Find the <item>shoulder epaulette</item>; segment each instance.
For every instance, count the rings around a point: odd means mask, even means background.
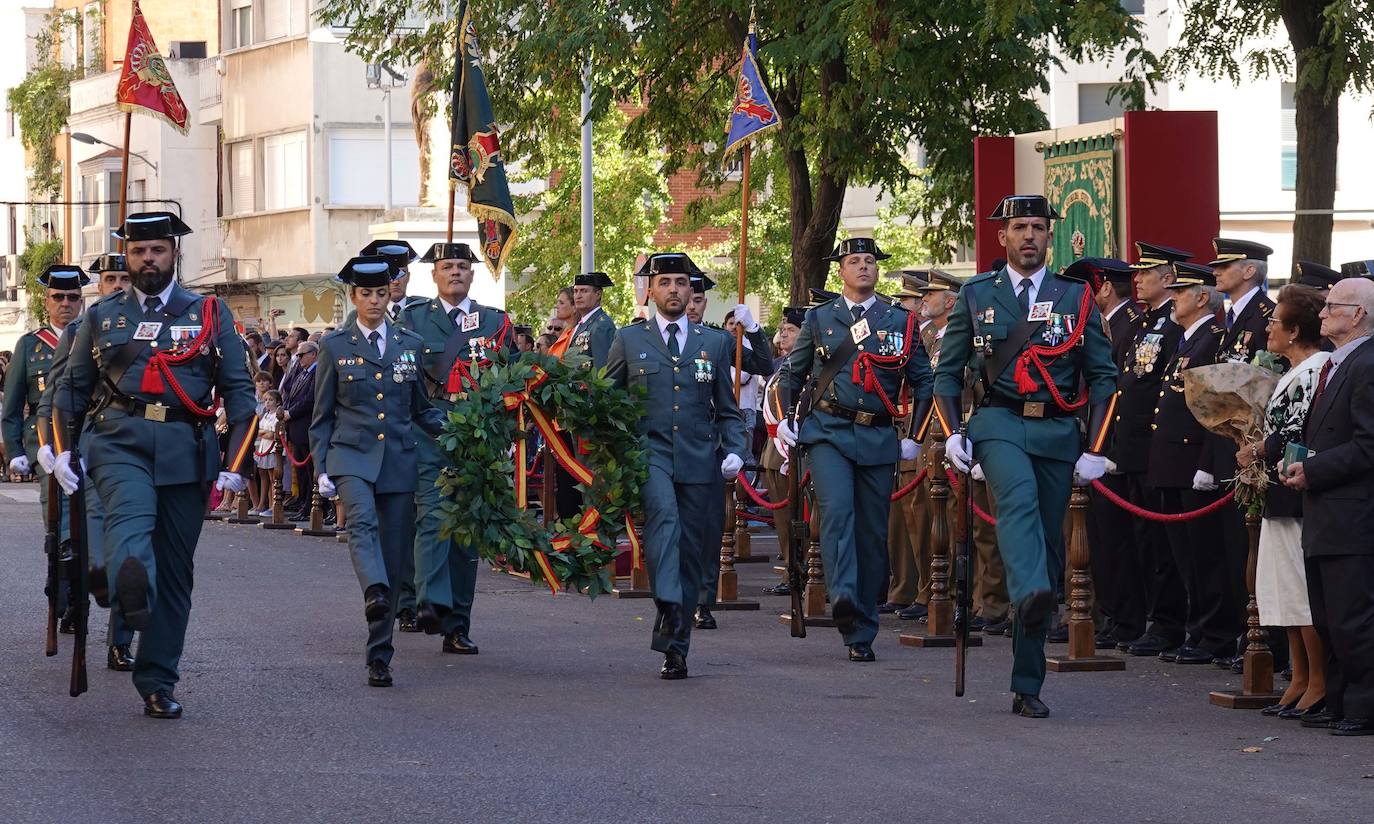
[[[1259,303],[1259,310],[1262,315],[1268,318],[1274,309],[1274,304],[1263,302]]]
[[[965,281],[965,285],[969,285],[975,283],[989,280],[998,275],[1000,271],[990,271],[974,275]]]

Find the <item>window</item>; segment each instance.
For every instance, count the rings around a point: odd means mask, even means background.
[[[231,10],[231,47],[236,48],[243,48],[253,44],[253,25],[251,0],[232,0],[233,6]]]
[[[1286,191],[1295,191],[1297,162],[1296,113],[1295,101],[1296,83],[1283,82],[1280,89],[1281,105],[1279,128],[1280,168],[1280,178],[1281,188]]]
[[[170,46],[169,56],[173,58],[186,59],[204,59],[207,55],[206,41],[173,41]]]
[[[85,5],[83,13],[83,44],[84,62],[88,72],[95,73],[103,71],[102,38],[102,21],[100,4],[96,2],[90,2]]]
[[[77,21],[75,13],[63,15],[61,24],[59,49],[61,65],[67,69],[75,69],[78,64],[78,40]]]
[[[296,35],[304,34],[306,29],[305,0],[260,0],[263,14],[263,39],[267,40]]]
[[[253,149],[252,140],[232,144],[229,151],[230,169],[230,214],[244,214],[253,212],[255,208]]]
[[[380,206],[384,199],[381,169],[385,162],[385,147],[382,131],[374,129],[332,130],[329,139],[329,202],[334,205]],[[418,153],[411,129],[394,129],[392,144],[392,204],[402,206],[419,204]]]
[[[1145,13],[1144,0],[1120,0],[1120,6],[1122,10],[1131,15],[1142,15]]]
[[[306,145],[304,131],[270,136],[263,140],[263,208],[268,211],[306,206]]]
[[[1107,101],[1112,89],[1118,85],[1113,83],[1079,83],[1078,88],[1078,123],[1089,123],[1111,119],[1122,116],[1125,110],[1125,101],[1118,95]]]
[[[83,172],[80,181],[80,198],[83,203],[77,218],[81,223],[79,255],[83,261],[113,250],[112,230],[117,219],[117,207],[107,202],[117,198],[122,177],[119,171],[97,168]],[[134,203],[128,211],[142,211],[138,205]],[[135,198],[133,192],[128,197]]]

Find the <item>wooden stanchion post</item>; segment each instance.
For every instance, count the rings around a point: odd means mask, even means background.
[[[261,526],[266,529],[281,530],[295,530],[294,524],[285,519],[282,499],[284,494],[282,474],[278,472],[272,485],[272,514],[270,520],[262,523]]]
[[[1211,704],[1233,709],[1260,709],[1276,702],[1281,694],[1273,689],[1273,657],[1267,643],[1267,631],[1261,627],[1256,597],[1256,570],[1261,518],[1259,512],[1247,512],[1245,520],[1248,532],[1249,545],[1246,569],[1246,584],[1248,592],[1247,613],[1247,644],[1243,657],[1242,689],[1238,691],[1211,691],[1210,698]]]
[[[726,520],[720,550],[720,572],[718,581],[717,600],[712,609],[721,610],[759,610],[760,602],[738,598],[738,574],[734,567],[735,555],[736,525],[738,521],[735,509],[737,480],[728,480],[725,487],[724,502],[726,509]]]
[[[1085,487],[1075,486],[1072,491],[1069,508],[1070,526],[1068,545],[1068,562],[1070,570],[1069,635],[1069,656],[1046,658],[1047,669],[1057,672],[1085,672],[1120,671],[1126,668],[1126,661],[1121,657],[1097,655],[1095,643],[1095,628],[1091,612],[1093,597],[1093,584],[1090,571],[1090,549],[1087,538],[1086,519],[1088,496]]]
[[[312,494],[311,520],[308,527],[296,528],[297,534],[314,537],[334,537],[337,533],[332,529],[325,529],[323,522],[323,511],[325,503],[317,488]]]
[[[260,517],[249,514],[249,507],[250,497],[246,489],[238,495],[238,504],[236,514],[232,517],[228,518],[227,522],[233,524],[255,524],[260,522]]]
[[[948,470],[945,466],[945,437],[939,426],[933,427],[930,466],[930,490],[928,500],[931,519],[931,584],[925,633],[904,633],[899,636],[901,645],[922,648],[945,648],[955,646],[954,625],[954,604],[950,594],[951,549],[952,545],[949,523],[949,497],[950,487]],[[967,646],[981,646],[981,635],[970,633]],[[961,490],[962,494],[971,494],[967,478]],[[972,523],[964,523],[962,528],[972,531]]]

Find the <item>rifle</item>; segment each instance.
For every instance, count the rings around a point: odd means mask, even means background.
[[[62,491],[54,476],[49,473],[48,480],[48,494],[45,523],[45,550],[47,562],[47,571],[45,591],[48,602],[45,649],[45,655],[49,657],[55,656],[58,651],[58,606],[60,598],[61,568],[60,513]]]
[[[81,482],[75,493],[69,497],[70,529],[70,541],[73,555],[69,575],[70,580],[69,607],[72,611],[75,628],[73,653],[69,692],[70,696],[77,697],[87,690],[86,649],[89,613],[89,548],[86,538],[86,512],[85,499],[86,485],[91,482],[84,474],[81,463],[77,428],[73,421],[69,426],[68,435],[71,446],[71,468]]]
[[[788,483],[788,498],[792,503],[788,563],[788,580],[791,600],[790,629],[791,637],[806,638],[806,630],[803,612],[804,562],[803,557],[809,542],[809,523],[803,514],[800,456],[801,450],[798,445],[793,447],[790,457],[791,461]]]
[[[971,472],[965,474],[958,519],[961,535],[954,562],[954,582],[957,590],[954,606],[955,665],[955,697],[963,697],[965,688],[966,657],[968,644],[970,616],[972,611],[973,537],[972,478]],[[967,424],[960,424],[960,434],[967,440]]]

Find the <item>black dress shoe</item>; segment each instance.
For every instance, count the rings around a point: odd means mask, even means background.
[[[443,652],[447,653],[469,655],[475,655],[479,653],[479,647],[462,631],[454,631],[445,635],[442,646]]]
[[[1099,635],[1100,636],[1095,637],[1094,645],[1096,650],[1109,650],[1117,648],[1117,642],[1112,638]]]
[[[1219,668],[1224,670],[1231,669],[1238,656],[1226,655],[1220,655],[1213,659],[1213,664]]]
[[[1047,718],[1050,713],[1049,708],[1035,695],[1025,695],[1018,693],[1014,693],[1012,709],[1013,714],[1029,718]]]
[[[416,630],[429,635],[439,635],[442,630],[442,619],[438,611],[430,604],[421,604],[415,614],[415,620]]]
[[[848,659],[852,662],[874,662],[876,659],[870,644],[861,642],[849,646]]]
[[[115,596],[123,619],[130,630],[139,631],[147,629],[151,615],[148,604],[148,592],[149,584],[147,570],[141,562],[131,556],[125,558],[116,574],[116,589]]]
[[[182,706],[172,698],[171,694],[165,690],[159,690],[150,695],[144,696],[145,705],[144,714],[150,717],[160,719],[179,719],[182,714]]]
[[[763,593],[776,596],[790,596],[791,592],[790,585],[785,582],[769,587],[763,588]]]
[[[1016,605],[1016,614],[1020,619],[1023,627],[1027,633],[1034,633],[1043,628],[1055,609],[1055,600],[1053,591],[1046,589],[1033,592]]]
[[[679,680],[687,678],[688,672],[685,658],[681,653],[670,651],[665,654],[665,659],[660,672],[661,680]]]
[[[897,615],[900,620],[919,620],[928,616],[928,605],[919,602],[915,602],[898,612]]]
[[[69,606],[59,619],[59,624],[58,629],[61,634],[74,635],[76,631],[75,610],[73,606]]]
[[[402,609],[398,611],[397,620],[398,624],[397,629],[401,632],[414,633],[420,631],[416,621],[415,613],[408,609]]]
[[[133,670],[135,660],[128,645],[112,645],[108,648],[107,657],[107,668],[114,671],[127,672]]]
[[[1296,702],[1286,703],[1279,702],[1265,707],[1261,709],[1261,714],[1265,716],[1279,716],[1282,712],[1296,709]]]
[[[879,614],[894,614],[906,608],[906,604],[889,601],[879,605],[878,610]]]
[[[389,598],[389,591],[386,586],[375,584],[366,588],[364,593],[365,605],[365,618],[369,623],[384,620],[390,611]]]
[[[1366,718],[1349,718],[1334,723],[1329,730],[1332,735],[1343,736],[1355,736],[1374,735],[1374,719]]]
[[[1276,714],[1278,718],[1286,720],[1300,720],[1306,711],[1298,708],[1294,705],[1281,710]]]
[[[972,632],[981,632],[990,623],[980,615],[976,615],[969,621],[969,630]]]
[[[984,627],[983,632],[988,635],[1001,635],[1010,630],[1012,623],[1009,617],[1005,616],[988,624]]]
[[[684,619],[681,605],[673,603],[659,603],[659,616],[658,627],[660,636],[671,638],[679,636],[682,630]]]
[[[702,630],[713,630],[717,629],[717,623],[708,607],[702,606],[698,606],[695,611],[694,620],[694,628]]]
[[[1046,638],[1047,643],[1067,643],[1069,639],[1069,629],[1066,623],[1061,623],[1047,633]]]
[[[841,596],[834,603],[832,607],[832,616],[836,624],[837,629],[843,634],[847,635],[853,632],[857,625],[858,611],[852,600],[847,596]]]
[[[1204,649],[1196,647],[1185,646],[1178,651],[1174,661],[1176,663],[1186,665],[1200,665],[1209,663],[1213,657],[1212,653]]]
[[[1147,633],[1130,644],[1128,648],[1129,654],[1142,657],[1147,656],[1157,656],[1178,646],[1165,639]]]
[[[367,682],[369,686],[376,687],[391,687],[393,684],[393,680],[389,665],[379,660],[374,660],[368,664],[368,677]]]
[[[103,567],[91,567],[88,578],[90,592],[97,605],[104,609],[108,609],[110,605],[108,585],[108,577],[106,571]]]
[[[1326,728],[1331,727],[1343,720],[1329,709],[1324,707],[1323,709],[1317,712],[1305,712],[1300,720],[1301,726],[1309,728]]]
[[[1163,661],[1173,663],[1177,662],[1178,655],[1186,649],[1186,645],[1181,645],[1159,653],[1157,657]]]

